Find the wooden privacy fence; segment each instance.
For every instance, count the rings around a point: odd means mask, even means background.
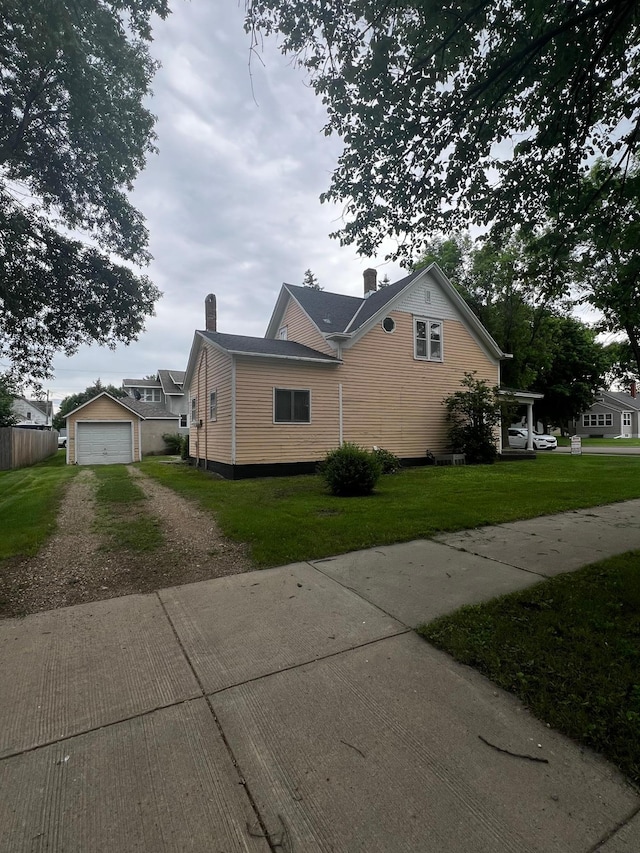
[[[54,430],[39,430],[10,427],[0,428],[0,470],[6,470],[29,466],[56,453],[58,448],[58,432]]]

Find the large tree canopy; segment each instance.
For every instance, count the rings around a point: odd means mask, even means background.
[[[530,272],[529,244],[516,231],[499,250],[490,242],[474,245],[466,234],[460,234],[446,240],[436,239],[429,244],[428,253],[417,266],[436,260],[504,352],[513,353],[513,358],[502,363],[502,383],[510,388],[524,388],[544,393],[545,398],[535,405],[536,416],[545,423],[563,426],[590,406],[615,356],[607,357],[604,347],[595,340],[596,332],[567,313],[569,307],[559,298],[552,302]]]
[[[142,216],[126,197],[149,152],[154,150],[154,117],[143,104],[156,66],[148,53],[151,15],[168,16],[167,0],[0,0],[0,357],[10,358],[19,379],[41,379],[50,374],[51,359],[57,349],[72,354],[82,342],[96,342],[113,347],[117,342],[129,342],[137,337],[159,294],[148,278],[137,274],[121,260],[134,266],[149,263],[148,237]],[[84,243],[73,232],[84,232]]]
[[[345,203],[345,226],[336,236],[371,256],[386,237],[396,238],[400,245],[394,257],[415,257],[417,243],[428,235],[468,226],[470,222],[496,226],[536,226],[545,222],[550,209],[555,217],[575,207],[589,158],[602,154],[624,165],[629,154],[637,149],[640,123],[639,0],[460,0],[447,4],[430,0],[344,0],[339,5],[320,0],[246,0],[246,26],[258,44],[259,35],[279,32],[282,52],[293,54],[309,73],[311,85],[324,101],[329,117],[326,132],[340,134],[345,146],[325,199]]]
[[[577,227],[571,262],[574,288],[584,301],[599,311],[602,317],[600,330],[626,337],[625,346],[634,358],[636,376],[640,376],[640,161],[636,159],[627,171],[615,170],[610,162],[599,161],[584,182],[585,192],[594,196],[594,202]]]

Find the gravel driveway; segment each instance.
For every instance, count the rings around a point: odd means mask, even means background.
[[[137,552],[115,547],[96,532],[94,522],[96,515],[96,477],[91,469],[85,469],[69,482],[60,507],[57,531],[37,557],[14,559],[6,562],[0,575],[0,617],[15,616],[134,593],[149,592],[161,588],[244,572],[252,568],[246,547],[225,539],[212,516],[131,466],[128,472],[146,495],[143,511],[158,520],[164,539],[164,545],[156,551]]]

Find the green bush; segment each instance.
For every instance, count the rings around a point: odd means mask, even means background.
[[[379,447],[374,447],[373,451],[373,455],[380,465],[382,474],[389,474],[394,473],[401,468],[401,462],[399,458],[391,452]]]
[[[162,438],[165,442],[167,453],[174,455],[181,455],[183,450],[184,442],[184,437],[180,434],[176,433],[174,434],[163,434]]]
[[[452,452],[466,454],[466,462],[470,464],[491,464],[497,459],[496,429],[500,422],[501,402],[497,388],[491,388],[485,380],[478,380],[475,372],[465,374],[461,384],[463,389],[456,392],[444,400],[447,413],[449,439]]]
[[[180,453],[182,459],[188,461],[190,457],[189,450],[189,436],[188,434],[183,437],[181,455]]]
[[[333,494],[339,496],[358,496],[367,495],[371,493],[380,476],[382,471],[380,463],[373,454],[354,444],[346,443],[340,447],[329,452],[321,466],[321,473]]]

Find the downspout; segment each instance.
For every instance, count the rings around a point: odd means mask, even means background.
[[[232,354],[231,385],[231,463],[234,467],[236,463],[236,357]]]
[[[142,441],[141,424],[141,420],[139,417],[138,424],[138,440],[139,444],[138,457],[139,455],[138,461],[141,462],[142,460]]]
[[[199,414],[201,398],[201,372],[203,361],[203,357],[204,349],[200,355],[200,360],[198,365],[196,389],[196,417],[195,421],[196,431],[196,468],[199,468],[200,456],[200,421]]]
[[[339,407],[339,446],[342,446],[344,441],[343,434],[343,387],[342,383],[338,383]]]
[[[208,377],[208,352],[205,348],[204,354],[205,360],[205,401],[204,412],[204,469],[207,470],[208,454],[208,435],[209,405],[209,399],[207,395],[209,394]]]

